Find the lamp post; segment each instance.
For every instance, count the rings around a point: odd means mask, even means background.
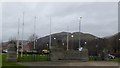
[[[80,38],[81,32],[80,34],[81,30],[81,21],[82,17],[80,17],[79,26],[79,49],[81,47],[80,42]]]
[[[51,15],[50,17],[50,31],[49,42],[49,50],[51,53]],[[51,54],[48,55],[49,58],[47,59],[51,60]]]
[[[18,57],[18,53],[19,41],[19,32],[20,22],[20,18],[18,18],[18,33],[17,44],[17,59]]]
[[[23,55],[23,51],[24,47],[23,49],[24,45],[23,42],[24,30],[24,11],[23,13],[23,18],[22,29],[22,45],[21,54],[21,58]]]
[[[69,40],[69,36],[68,35],[69,35],[67,31],[67,50],[68,51]],[[69,26],[67,26],[67,30],[68,32],[69,30]]]
[[[34,18],[34,51],[36,48],[36,15]]]

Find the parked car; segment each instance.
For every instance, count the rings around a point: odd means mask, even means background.
[[[7,53],[8,52],[6,48],[5,50],[2,50],[2,53]]]
[[[49,54],[49,50],[44,49],[43,51],[42,49],[42,53],[45,54]]]
[[[115,59],[115,56],[110,54],[108,54],[108,57],[111,59]]]

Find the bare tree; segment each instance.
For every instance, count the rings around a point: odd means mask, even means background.
[[[10,40],[8,41],[15,41],[16,42],[17,41],[16,37],[12,37],[8,39]]]
[[[33,42],[35,38],[35,41],[38,37],[38,35],[31,34],[33,35],[30,35],[29,39],[28,37],[29,42]]]

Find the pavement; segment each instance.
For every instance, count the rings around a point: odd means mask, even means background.
[[[68,61],[64,60],[66,61],[49,61],[35,62],[19,62],[17,63],[25,66],[28,66],[28,68],[120,68],[118,63],[117,62],[103,61],[90,61],[86,62],[78,61],[74,60],[76,61],[72,60],[66,60]]]
[[[110,62],[106,61],[90,61],[86,62],[78,61],[44,61],[40,62],[19,62],[17,63],[25,66],[118,66],[118,63],[116,62],[112,62],[108,61]]]

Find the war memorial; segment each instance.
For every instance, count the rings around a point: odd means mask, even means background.
[[[49,55],[51,56],[49,56],[50,60],[50,61],[54,61],[65,60],[75,60],[88,61],[89,60],[88,55],[88,50],[87,49],[83,47],[84,48],[80,51],[74,50],[73,49],[69,50],[68,51],[63,49],[62,47],[58,46],[52,46],[50,51],[51,51]],[[16,46],[14,42],[12,41],[11,41],[8,46],[8,50],[7,57],[8,62],[16,62],[17,60],[17,54],[15,46]]]
[[[53,46],[51,49],[50,58],[51,61],[66,60],[75,60],[88,61],[89,60],[88,55],[88,50],[87,49],[83,47],[84,48],[80,51],[74,50],[72,49],[67,51],[62,48],[61,48],[57,46]]]

